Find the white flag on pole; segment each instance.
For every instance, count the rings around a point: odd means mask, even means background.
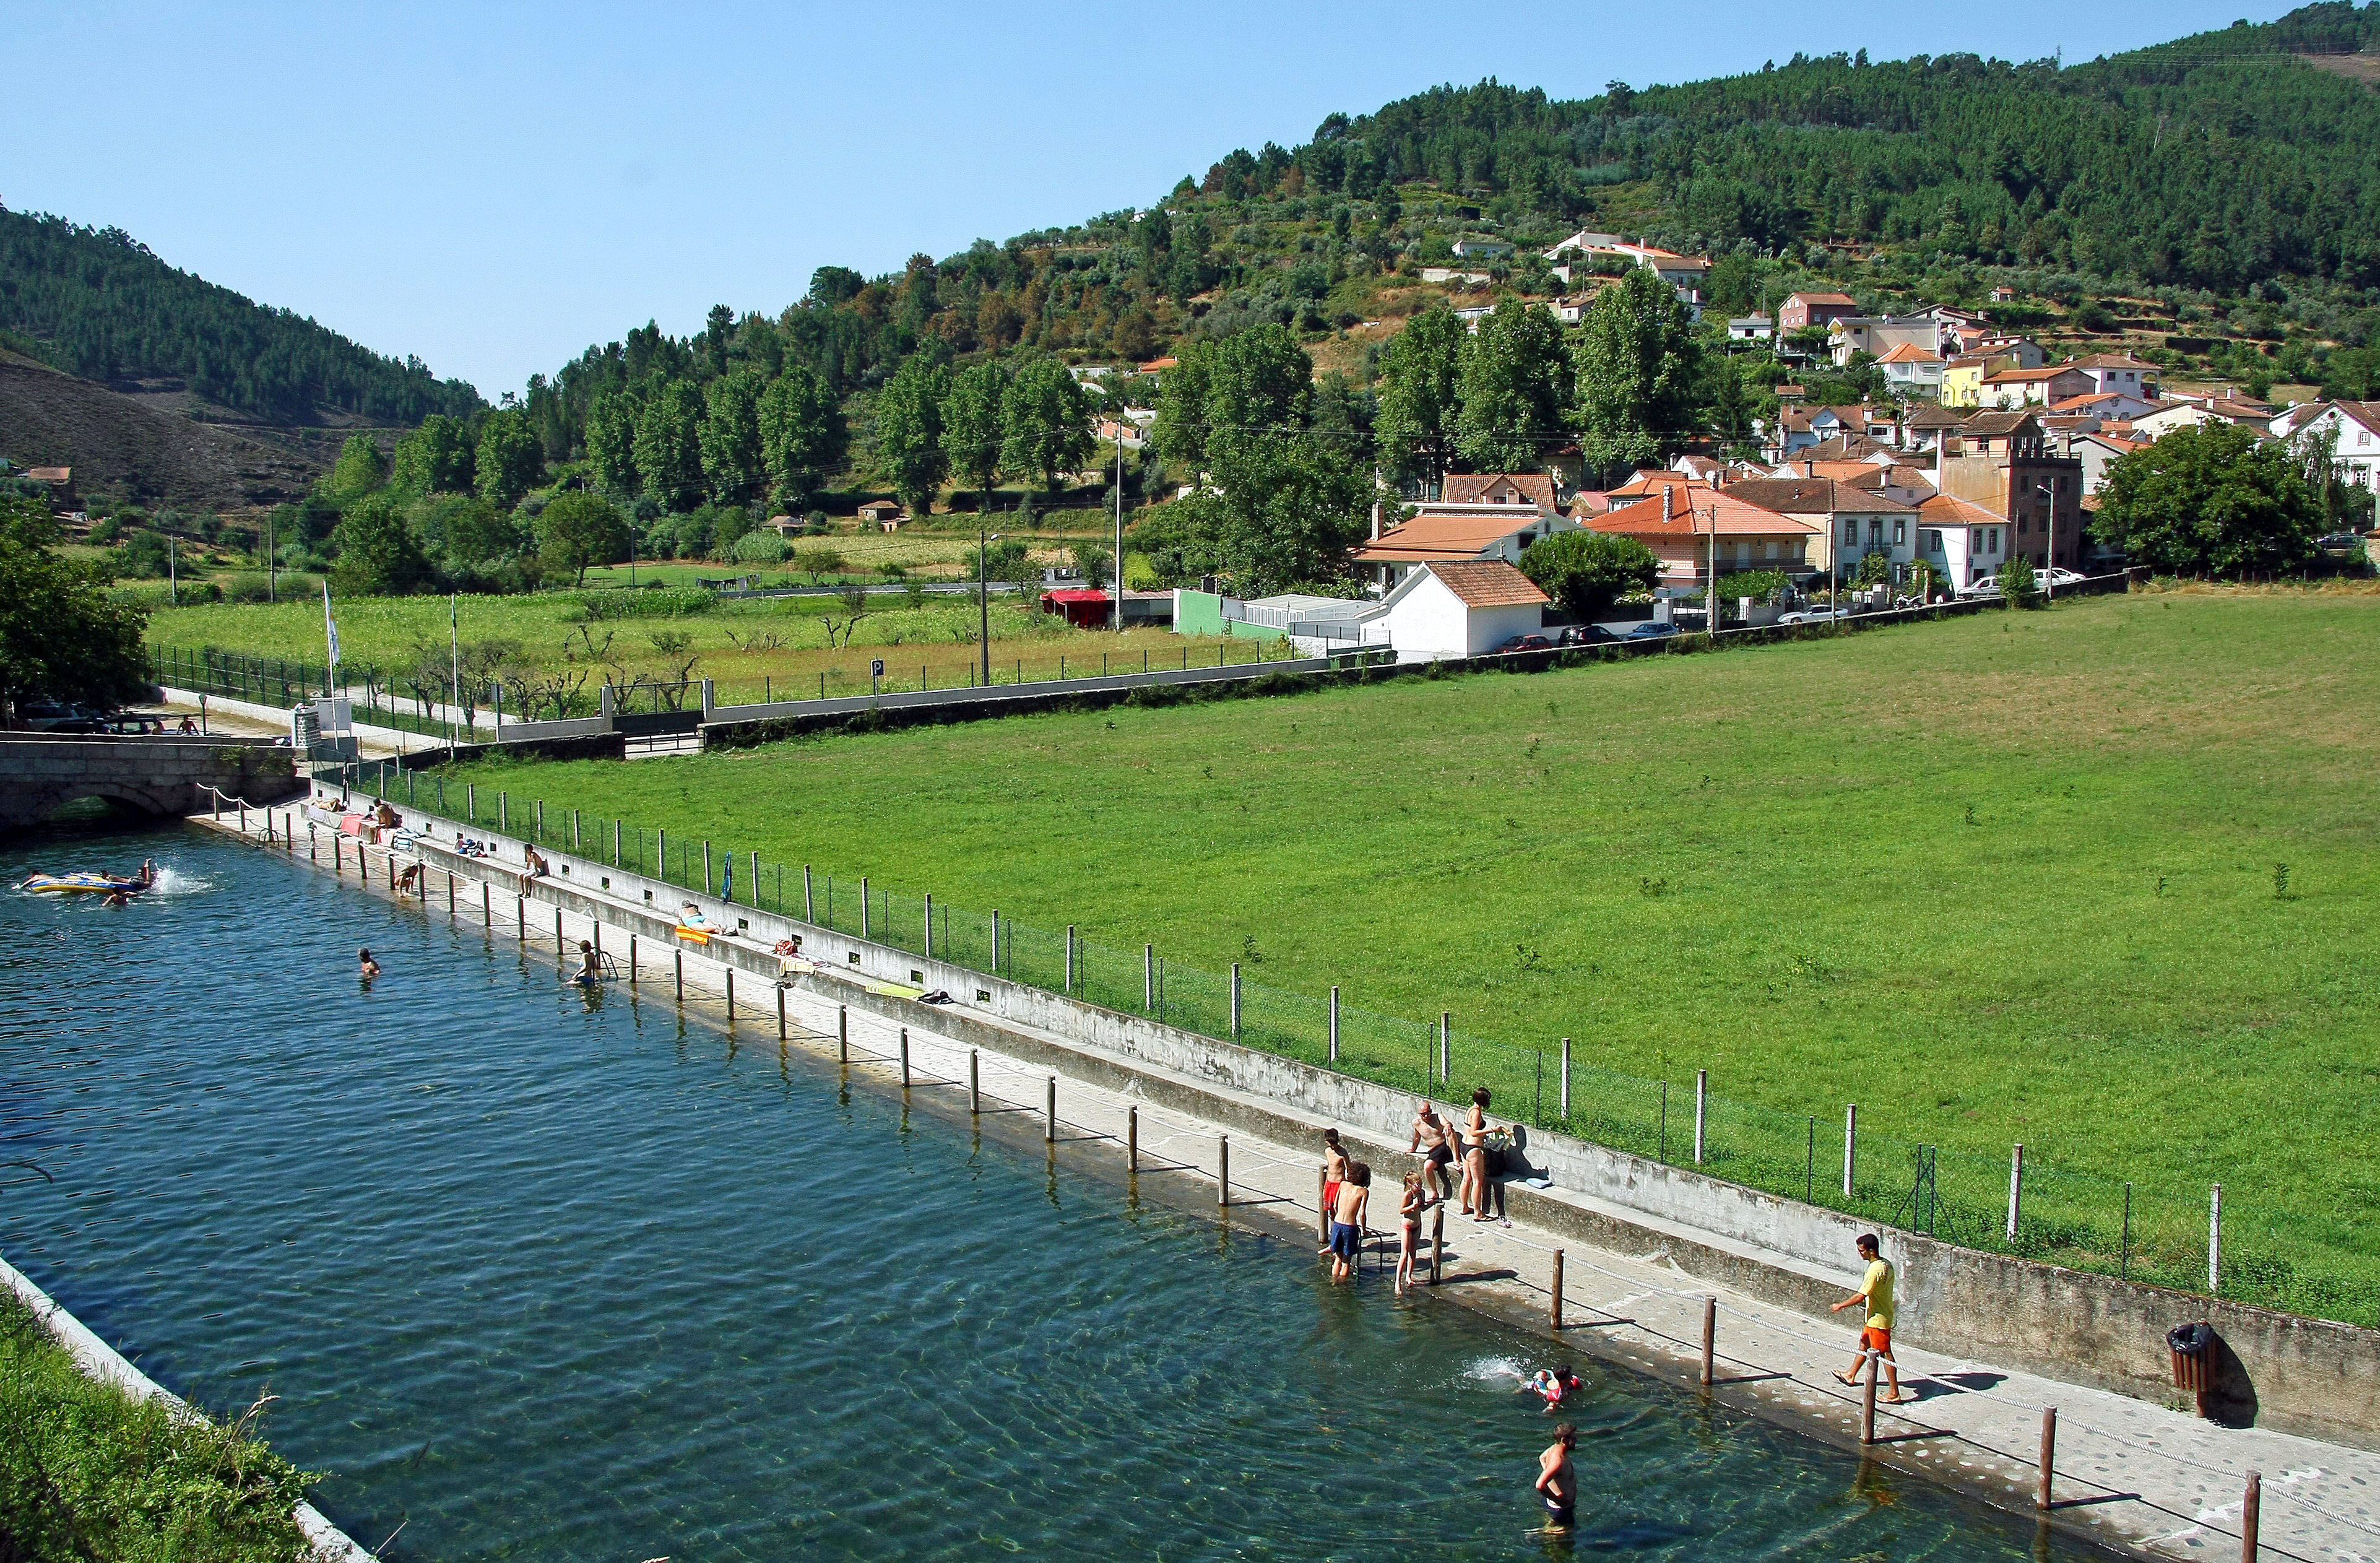
[[[339,641],[332,609],[332,601],[327,581],[323,585],[323,600],[328,661],[334,670],[340,660]]]

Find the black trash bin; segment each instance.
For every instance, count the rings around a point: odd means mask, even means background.
[[[2168,1331],[2168,1341],[2171,1355],[2175,1387],[2202,1398],[2207,1393],[2216,1337],[2210,1324],[2201,1321],[2179,1326]]]

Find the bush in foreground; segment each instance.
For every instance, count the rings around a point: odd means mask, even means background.
[[[0,1291],[0,1557],[30,1559],[98,1558],[186,1563],[298,1563],[317,1557],[292,1513],[317,1478],[296,1468],[236,1426],[180,1412],[167,1403],[143,1400],[86,1376],[39,1318],[15,1296]]]

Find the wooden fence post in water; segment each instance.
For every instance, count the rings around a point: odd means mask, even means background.
[[[450,869],[445,874],[449,905],[450,919],[455,916],[456,909],[456,889],[455,877]]]
[[[516,895],[516,942],[526,945],[526,915],[524,896]]]
[[[1053,1074],[1047,1079],[1047,1102],[1045,1133],[1045,1142],[1053,1144],[1057,1136],[1057,1077]]]
[[[1718,1302],[1714,1294],[1704,1299],[1700,1383],[1706,1388],[1714,1384],[1717,1307]]]
[[[734,987],[734,965],[728,964],[723,967],[727,1026],[731,1032],[735,1024],[735,1012]]]
[[[968,1073],[969,1106],[971,1114],[980,1115],[980,1093],[979,1049],[970,1048],[969,1054]]]
[[[1439,1283],[1442,1272],[1445,1217],[1443,1203],[1433,1207],[1429,1283],[1434,1286]]]
[[[1876,1442],[1875,1430],[1876,1398],[1880,1354],[1872,1350],[1868,1352],[1863,1382],[1863,1405],[1860,1440],[1863,1446],[1871,1446]]]
[[[778,1029],[781,1041],[786,1040],[788,1034],[786,1009],[785,989],[780,985],[776,989],[776,1003]]]
[[[492,888],[489,881],[482,880],[482,892],[483,927],[492,932]]]
[[[637,936],[632,932],[630,938],[628,952],[628,983],[633,987],[637,985],[638,977],[638,951]]]
[[[1217,1191],[1219,1209],[1228,1207],[1230,1201],[1229,1145],[1227,1133],[1218,1133],[1218,1155]]]
[[[554,935],[556,942],[557,959],[566,963],[567,956],[564,927],[564,916],[562,909],[557,905],[554,912]]]
[[[1563,1327],[1562,1311],[1565,1254],[1562,1249],[1557,1248],[1553,1254],[1549,1303],[1549,1319],[1552,1329],[1558,1333]]]
[[[899,1032],[899,1058],[902,1084],[905,1091],[911,1084],[909,1034],[906,1026],[902,1026]]]
[[[1136,1105],[1128,1109],[1127,1124],[1127,1171],[1135,1175],[1138,1169],[1138,1109]]]
[[[849,1059],[849,1033],[847,1006],[838,1005],[838,1042],[840,1061],[847,1065]]]
[[[2052,1508],[2052,1484],[2055,1457],[2057,1412],[2055,1406],[2043,1408],[2040,1434],[2036,1504],[2037,1510],[2046,1512]]]
[[[673,950],[674,986],[674,997],[682,1005],[684,991],[683,950]]]

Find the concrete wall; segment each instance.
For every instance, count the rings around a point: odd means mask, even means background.
[[[138,737],[11,734],[0,738],[0,830],[37,825],[61,806],[88,797],[106,798],[157,815],[184,816],[209,808],[208,785],[257,804],[279,801],[303,789],[291,749],[272,740],[250,737],[155,735]]]
[[[515,892],[631,928],[656,952],[674,947],[675,907],[692,900],[719,926],[749,925],[743,945],[717,940],[699,955],[773,981],[779,968],[768,947],[788,934],[800,936],[808,957],[843,976],[948,989],[961,1007],[929,1006],[820,975],[800,983],[843,1004],[1118,1085],[1133,1080],[1148,1098],[1294,1145],[1330,1122],[1370,1146],[1368,1159],[1401,1175],[1415,1100],[1410,1094],[733,903],[569,854],[546,852],[556,877],[533,881],[500,867],[499,893]],[[2222,1398],[2232,1418],[2380,1448],[2380,1332],[2224,1302],[1888,1230],[1887,1252],[1902,1267],[1900,1331],[1912,1343],[2167,1403],[2175,1402],[2164,1333],[2178,1323],[2209,1320],[2227,1344]],[[1522,1160],[1571,1197],[1553,1198],[1515,1183],[1507,1189],[1513,1215],[1553,1231],[1635,1253],[1666,1250],[1683,1270],[1815,1315],[1845,1294],[1855,1273],[1853,1240],[1872,1223],[1603,1146],[1524,1127],[1515,1130]],[[464,876],[483,873],[488,866],[432,846],[427,855]],[[624,913],[602,896],[607,894],[663,910]]]

